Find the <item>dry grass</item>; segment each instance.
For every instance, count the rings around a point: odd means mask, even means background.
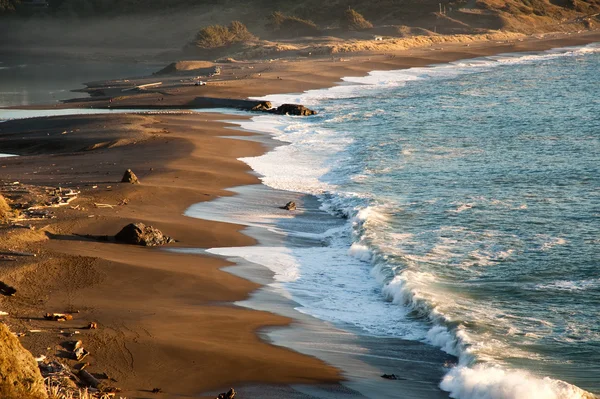
[[[280,12],[273,12],[268,18],[268,22],[265,27],[268,30],[280,37],[292,37],[313,36],[317,36],[321,34],[321,32],[315,23],[309,20],[302,19],[298,17],[286,15]]]
[[[450,43],[470,43],[483,41],[516,40],[524,37],[523,34],[504,32],[496,32],[494,33],[471,35],[446,35],[424,36],[416,36],[407,38],[391,39],[381,41],[367,40],[359,40],[334,44],[328,47],[330,54],[372,51],[398,51],[413,48]]]
[[[111,394],[94,393],[89,391],[88,389],[78,389],[66,388],[52,382],[50,378],[46,378],[45,382],[48,395],[48,399],[115,399],[115,396]],[[128,399],[123,397],[119,397],[119,399]]]
[[[249,32],[245,25],[238,21],[232,21],[229,26],[218,25],[214,25],[203,28],[197,33],[194,44],[196,47],[204,49],[214,49],[222,47],[226,47],[236,43],[248,42],[256,39],[256,37]]]
[[[13,212],[9,205],[4,197],[0,193],[0,223],[5,222],[6,222],[13,216]]]

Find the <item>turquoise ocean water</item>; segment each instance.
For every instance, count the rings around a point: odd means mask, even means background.
[[[291,250],[272,248],[252,254],[252,261],[271,267],[288,291],[301,305],[298,310],[352,328],[360,334],[422,340],[458,357],[457,364],[449,366],[439,386],[456,398],[582,398],[591,393],[600,394],[600,48],[599,44],[532,54],[511,54],[399,71],[375,72],[366,77],[348,78],[338,87],[299,94],[267,97],[276,103],[301,102],[320,111],[312,118],[256,117],[245,127],[266,130],[287,144],[261,157],[245,159],[270,187],[316,195],[323,209],[343,220],[342,226],[319,234],[319,246]]]

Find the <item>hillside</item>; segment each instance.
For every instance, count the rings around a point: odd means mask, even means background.
[[[372,40],[376,35],[394,39],[418,36],[469,34],[485,34],[498,31],[517,33],[534,33],[596,29],[599,23],[600,0],[457,0],[375,0],[367,2],[358,0],[301,0],[294,2],[279,0],[226,0],[48,0],[48,7],[28,6],[25,0],[20,0],[13,11],[7,6],[19,0],[0,0],[0,34],[3,38],[0,50],[42,49],[47,50],[66,47],[81,47],[82,57],[87,52],[103,53],[121,50],[151,55],[179,52],[186,44],[188,51],[200,28],[217,25],[227,26],[233,21],[240,21],[247,26],[254,40],[244,46],[238,43],[228,52],[238,54],[250,49],[258,56],[304,49],[309,52],[317,46],[317,53],[326,53],[332,42],[354,40]],[[299,20],[310,20],[314,28],[308,31],[268,29],[269,17],[276,11]],[[374,27],[358,32],[345,30],[340,20],[350,7],[358,12]],[[212,51],[199,54],[206,59],[227,55],[228,49],[218,52]],[[320,47],[323,42],[328,42],[324,50]]]

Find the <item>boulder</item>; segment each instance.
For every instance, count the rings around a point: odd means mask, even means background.
[[[115,240],[119,242],[135,245],[148,246],[158,246],[170,243],[174,241],[172,238],[165,235],[159,230],[151,226],[147,226],[142,223],[131,223],[123,228],[120,232],[115,235]]]
[[[302,105],[296,104],[284,104],[269,111],[275,114],[282,115],[308,116],[317,114],[317,112],[310,109]]]
[[[31,353],[24,348],[19,341],[8,329],[4,324],[0,324],[0,398],[7,399],[43,399],[47,398],[46,388],[37,363]]]
[[[296,210],[296,203],[293,201],[291,201],[286,204],[286,205],[281,208],[282,209],[290,211]]]
[[[135,175],[131,169],[127,169],[121,181],[121,182],[126,183],[136,184],[140,184],[140,182],[136,175]]]
[[[264,112],[269,111],[272,107],[272,106],[271,102],[267,101],[265,101],[258,104],[250,109],[253,111],[257,111]]]
[[[234,389],[232,387],[228,392],[219,394],[216,399],[234,399],[236,395],[236,393]]]

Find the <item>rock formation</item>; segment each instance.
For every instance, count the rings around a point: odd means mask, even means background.
[[[140,182],[136,175],[135,175],[131,169],[127,169],[121,181],[121,182],[126,183],[136,184],[140,184]]]
[[[271,102],[267,101],[266,101],[258,104],[251,109],[253,111],[257,111],[266,112],[272,109],[272,105]]]
[[[293,201],[291,201],[286,204],[286,205],[282,207],[282,209],[290,211],[296,210],[296,203]]]
[[[269,112],[280,115],[308,116],[317,114],[317,112],[310,109],[302,105],[296,104],[284,104],[276,108],[269,111]]]
[[[142,223],[133,223],[124,227],[120,232],[115,235],[115,240],[119,242],[135,245],[148,246],[159,246],[170,243],[174,241],[172,238],[165,235],[159,230],[151,226],[147,226]]]
[[[0,324],[0,397],[3,399],[46,399],[47,395],[43,379],[39,370],[38,365],[31,353],[24,349],[19,341],[8,329],[4,324]]]

